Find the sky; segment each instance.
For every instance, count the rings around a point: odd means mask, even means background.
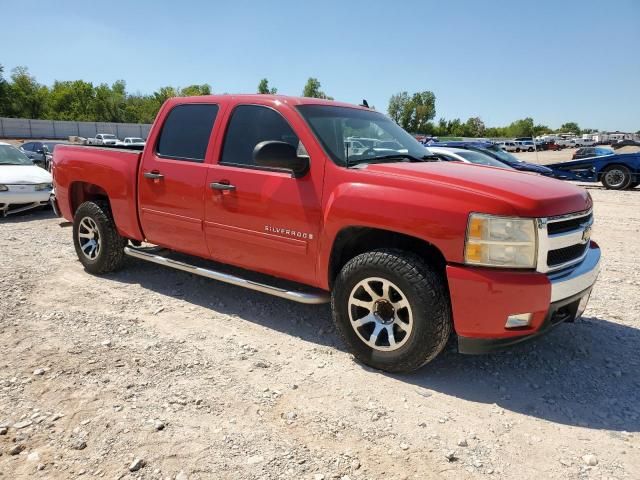
[[[300,95],[308,77],[319,78],[323,90],[337,100],[360,104],[363,98],[380,110],[386,111],[389,97],[396,92],[432,90],[436,96],[436,119],[480,116],[487,126],[502,126],[526,116],[553,128],[572,120],[587,129],[640,131],[640,0],[419,1],[331,0],[312,2],[302,0],[218,1],[213,0],[149,1],[0,0],[0,62],[8,73],[16,66],[27,66],[40,83],[50,85],[55,80],[87,80],[96,84],[124,79],[129,92],[151,93],[159,87],[209,83],[215,93],[253,93],[264,76],[281,94]]]

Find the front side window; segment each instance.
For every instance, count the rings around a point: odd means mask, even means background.
[[[219,109],[218,105],[210,104],[185,104],[174,107],[169,113],[166,118],[157,142],[156,151],[157,155],[167,158],[199,162],[203,162],[215,120]]]
[[[21,148],[25,151],[33,151],[34,149],[34,145],[36,145],[32,142],[30,142],[22,145]]]
[[[378,161],[397,161],[403,158],[412,157],[416,159],[422,159],[430,155],[429,151],[412,136],[383,114],[374,111],[345,107],[325,105],[301,105],[297,108],[307,122],[327,153],[336,164],[343,166],[350,166],[362,163],[370,163]],[[363,149],[347,149],[348,144],[355,141],[363,145]]]
[[[302,147],[299,139],[285,119],[277,112],[269,107],[253,105],[240,105],[234,109],[228,124],[220,163],[230,165],[244,165],[251,166],[255,165],[253,154],[256,145],[264,141],[280,141],[288,143],[293,146],[300,152]]]

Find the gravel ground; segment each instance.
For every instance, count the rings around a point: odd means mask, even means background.
[[[593,237],[603,246],[603,269],[583,320],[561,326],[544,338],[501,354],[474,357],[458,355],[452,348],[414,375],[387,375],[358,365],[339,342],[327,306],[304,306],[131,259],[123,271],[99,278],[85,273],[76,259],[69,226],[45,210],[0,221],[0,479],[37,478],[257,479],[502,478],[535,479],[640,478],[640,348],[640,252],[640,191],[613,192],[591,187],[597,219]]]

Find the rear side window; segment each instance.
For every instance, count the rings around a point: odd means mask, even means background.
[[[277,112],[268,107],[252,105],[242,105],[235,108],[230,119],[225,138],[220,164],[245,165],[251,166],[255,165],[253,157],[253,150],[258,143],[271,140],[286,142],[299,149],[299,139],[285,119]]]
[[[174,107],[169,113],[166,118],[157,143],[156,151],[159,156],[173,159],[203,162],[213,126],[219,109],[218,105],[208,104],[187,104]]]

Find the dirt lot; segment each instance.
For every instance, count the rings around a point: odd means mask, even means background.
[[[532,479],[639,478],[640,466],[640,252],[640,191],[613,192],[592,187],[596,216],[595,237],[604,250],[603,269],[584,320],[561,326],[543,339],[501,354],[473,357],[458,355],[452,348],[415,375],[386,375],[356,364],[340,343],[331,324],[328,306],[303,306],[130,259],[125,270],[100,278],[85,273],[76,259],[69,226],[45,211],[0,220],[0,479],[43,478],[253,479],[504,478]]]

